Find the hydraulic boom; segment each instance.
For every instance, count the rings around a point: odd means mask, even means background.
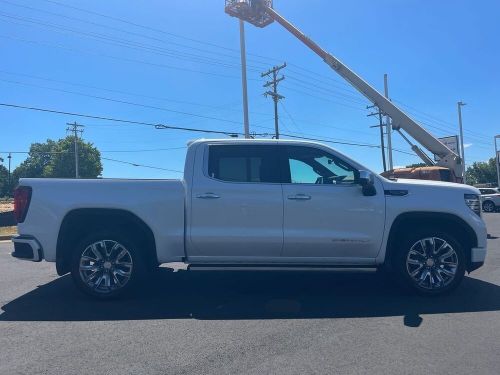
[[[430,152],[439,157],[437,164],[417,146],[404,137],[410,144],[414,152],[428,165],[437,165],[451,169],[457,177],[462,177],[464,172],[463,164],[460,157],[400,109],[334,56],[327,52],[279,14],[272,7],[272,0],[226,0],[226,12],[232,16],[242,19],[259,27],[263,27],[275,21],[280,24],[324,60],[327,64],[385,114],[391,117],[393,129],[401,133],[401,128]]]

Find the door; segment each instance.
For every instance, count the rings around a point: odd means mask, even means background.
[[[284,208],[284,257],[299,258],[307,257],[314,258],[328,258],[347,263],[365,258],[375,258],[380,249],[383,237],[385,218],[385,198],[383,189],[379,180],[375,179],[377,194],[371,197],[363,196],[361,188],[357,183],[358,171],[340,158],[323,149],[310,146],[287,146],[283,164],[285,184],[283,184]]]
[[[188,253],[190,258],[211,262],[220,261],[230,261],[260,262],[271,257],[280,257],[283,243],[283,199],[280,181],[280,170],[275,143],[271,145],[265,144],[207,145],[204,154],[205,159],[204,173],[197,175],[193,182],[191,201],[190,238]]]

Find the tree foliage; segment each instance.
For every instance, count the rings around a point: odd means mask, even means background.
[[[4,197],[10,195],[11,193],[8,184],[8,170],[4,165],[0,164],[0,197]],[[0,163],[4,160],[0,158]]]
[[[488,162],[475,162],[467,168],[466,175],[466,179],[467,183],[471,185],[478,184],[483,184],[488,183],[497,184],[497,172],[495,162],[495,158],[491,158]]]
[[[75,172],[74,137],[69,135],[68,137],[56,141],[48,139],[45,143],[33,143],[30,148],[28,158],[21,163],[13,172],[14,179],[17,183],[18,179],[23,177],[40,178],[74,178]],[[95,178],[101,175],[102,171],[102,166],[100,153],[95,146],[78,138],[79,172],[80,178]]]
[[[406,168],[414,168],[425,167],[428,165],[426,164],[422,162],[423,163],[418,163],[407,165]]]

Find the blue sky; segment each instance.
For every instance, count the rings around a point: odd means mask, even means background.
[[[222,0],[182,0],[137,2],[125,1],[0,0],[0,102],[48,108],[144,122],[242,132],[238,21],[224,14]],[[464,0],[411,0],[295,1],[275,0],[276,9],[377,88],[383,90],[383,73],[389,73],[390,97],[436,136],[457,134],[457,101],[462,100],[468,104],[463,110],[467,162],[486,160],[493,155],[493,135],[500,133],[500,79],[499,24],[500,2],[493,0],[474,1]],[[379,144],[378,129],[369,128],[377,123],[374,117],[367,118],[366,100],[348,86],[316,56],[278,25],[274,24],[264,29],[246,25],[249,66],[249,91],[251,131],[258,133],[273,132],[273,111],[271,99],[263,97],[261,72],[284,61],[288,63],[279,92],[286,97],[281,107],[281,132],[365,144]],[[189,140],[210,135],[114,123],[103,121],[0,107],[0,156],[5,157],[7,151],[28,151],[30,143],[65,137],[67,122],[77,121],[85,126],[84,139],[94,143],[103,153],[103,157],[174,170],[182,170],[186,144]],[[107,177],[168,178],[181,176],[177,172],[144,168],[105,160],[103,176]],[[382,169],[379,148],[331,145],[377,171]],[[420,161],[416,156],[394,152],[394,162],[397,166]],[[410,148],[395,134],[394,147],[407,152]],[[26,157],[22,154],[13,154],[14,167]]]

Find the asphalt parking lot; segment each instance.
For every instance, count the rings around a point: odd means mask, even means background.
[[[468,276],[457,291],[445,297],[427,298],[407,294],[392,286],[375,272],[323,272],[235,272],[181,271],[173,273],[163,268],[140,293],[128,299],[109,302],[98,302],[81,295],[73,286],[69,276],[57,277],[54,264],[44,262],[36,264],[14,260],[9,254],[13,249],[8,241],[0,244],[0,374],[275,374],[329,374],[333,373],[352,374],[499,374],[500,363],[500,214],[485,214],[490,234],[488,259],[485,266]]]

